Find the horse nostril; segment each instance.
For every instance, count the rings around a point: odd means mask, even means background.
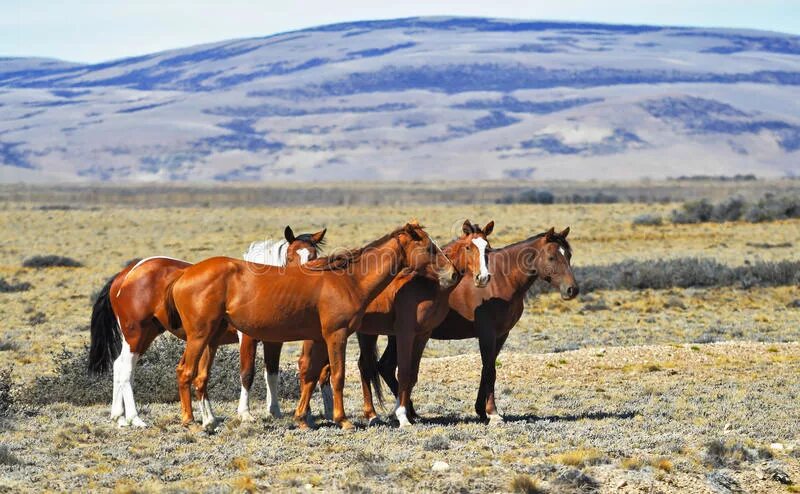
[[[578,287],[574,286],[570,286],[569,288],[568,286],[567,293],[570,298],[577,296],[579,290]]]

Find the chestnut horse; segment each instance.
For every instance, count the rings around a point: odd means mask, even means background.
[[[290,266],[280,271],[272,267],[256,272],[248,262],[224,257],[210,258],[186,269],[168,290],[167,301],[171,326],[183,326],[187,337],[186,349],[176,371],[182,408],[182,424],[187,425],[193,422],[190,386],[197,376],[199,361],[207,345],[213,348],[229,324],[257,340],[279,342],[302,340],[325,341],[330,362],[334,397],[333,420],[343,428],[352,428],[344,413],[343,396],[346,338],[360,326],[366,307],[397,275],[434,269],[441,285],[446,287],[455,284],[458,274],[451,263],[418,223],[414,222],[399,228],[362,248],[343,254],[318,259],[302,266]],[[204,385],[195,382],[197,400],[208,403]],[[305,425],[304,416],[296,417],[299,424]],[[204,427],[211,425],[204,415]]]
[[[132,262],[120,272],[112,277],[101,290],[93,307],[91,323],[91,341],[89,359],[89,370],[93,373],[103,373],[109,371],[113,363],[114,379],[111,417],[121,426],[143,427],[147,425],[138,417],[132,386],[132,376],[138,359],[147,349],[155,337],[167,330],[185,341],[185,333],[178,327],[170,327],[163,303],[167,288],[191,262],[165,257],[152,257],[143,260]],[[271,251],[263,250],[263,243],[253,243],[247,255],[254,257],[253,261],[283,265],[287,263],[295,264],[316,258],[318,246],[323,243],[325,230],[296,237],[288,225],[283,233],[287,241],[273,244]],[[241,358],[242,400],[246,400],[254,372],[255,353],[257,342],[248,336],[241,337]],[[223,344],[240,342],[235,330],[231,329],[219,343]],[[260,257],[256,251],[255,247],[261,247]],[[277,389],[273,389],[273,394],[277,394]]]
[[[535,235],[525,240],[488,252],[488,266],[493,275],[493,281],[485,288],[478,287],[463,279],[451,293],[449,299],[450,310],[444,320],[433,331],[431,338],[443,340],[478,338],[482,362],[481,380],[474,409],[481,419],[490,423],[502,422],[502,416],[498,413],[495,400],[496,360],[510,332],[523,314],[525,297],[535,280],[540,278],[559,291],[563,300],[570,300],[578,296],[579,290],[570,266],[572,250],[567,240],[569,228],[557,234],[552,227],[548,232]],[[399,359],[395,341],[391,338],[379,364],[382,376],[395,394],[397,394],[397,382],[393,376]],[[412,403],[409,416],[416,417]]]
[[[361,354],[359,360],[364,398],[364,415],[370,424],[378,422],[369,382],[378,383],[376,390],[380,400],[379,379],[375,362],[375,354],[378,335],[393,335],[397,343],[399,394],[397,386],[393,389],[398,398],[394,412],[402,428],[411,425],[406,414],[406,407],[410,406],[410,395],[417,381],[420,359],[431,333],[444,319],[449,309],[448,298],[455,286],[442,288],[426,277],[412,274],[405,276],[398,276],[368,307],[361,325],[357,332]],[[460,274],[465,277],[464,283],[470,283],[477,287],[485,287],[491,279],[487,266],[486,252],[489,247],[487,236],[493,231],[494,221],[489,222],[483,229],[467,220],[462,225],[462,235],[442,249]],[[306,413],[317,375],[313,371],[320,366],[313,358],[324,357],[324,353],[313,348],[312,342],[306,341],[299,362],[301,385],[301,396],[297,414]]]

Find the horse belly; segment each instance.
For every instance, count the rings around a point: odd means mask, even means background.
[[[378,335],[394,335],[394,318],[392,312],[369,312],[364,315],[360,326],[356,331],[363,334]]]
[[[308,314],[274,314],[273,317],[266,317],[254,319],[248,318],[237,318],[234,314],[230,319],[231,324],[243,333],[257,340],[269,342],[283,342],[303,340],[318,340],[322,339],[319,319]]]

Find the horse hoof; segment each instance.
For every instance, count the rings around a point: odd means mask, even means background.
[[[119,428],[125,428],[129,426],[130,424],[127,419],[123,416],[119,416],[116,421]]]
[[[268,411],[268,416],[277,419],[279,419],[283,417],[282,413],[280,409],[281,408],[273,408]]]
[[[343,420],[339,422],[339,425],[342,430],[350,430],[354,429],[354,425],[348,420],[347,419],[343,419]]]
[[[500,425],[504,423],[504,420],[502,416],[498,414],[490,414],[492,415],[488,415],[488,425],[492,426],[496,426]]]
[[[367,427],[376,427],[385,425],[385,421],[384,423],[378,416],[375,416],[370,418],[369,417]]]
[[[148,426],[147,425],[142,419],[137,416],[136,416],[131,420],[130,424],[134,427],[139,428],[145,428]]]
[[[255,419],[249,411],[245,411],[243,412],[239,412],[238,416],[241,422],[255,422]]]

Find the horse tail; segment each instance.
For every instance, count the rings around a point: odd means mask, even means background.
[[[117,319],[112,307],[109,293],[112,285],[118,274],[109,279],[100,292],[93,305],[90,327],[90,344],[88,369],[91,374],[102,374],[107,372],[111,369],[113,362],[119,355],[121,351],[121,334]]]
[[[180,275],[169,283],[166,290],[166,295],[165,305],[168,319],[168,323],[171,329],[177,329],[182,327],[182,323],[181,318],[174,301],[173,292],[174,284],[180,279]]]
[[[375,395],[381,407],[384,405],[383,395],[379,370],[377,350],[377,336],[357,334],[360,349],[359,364],[362,379],[367,380],[372,387]]]

